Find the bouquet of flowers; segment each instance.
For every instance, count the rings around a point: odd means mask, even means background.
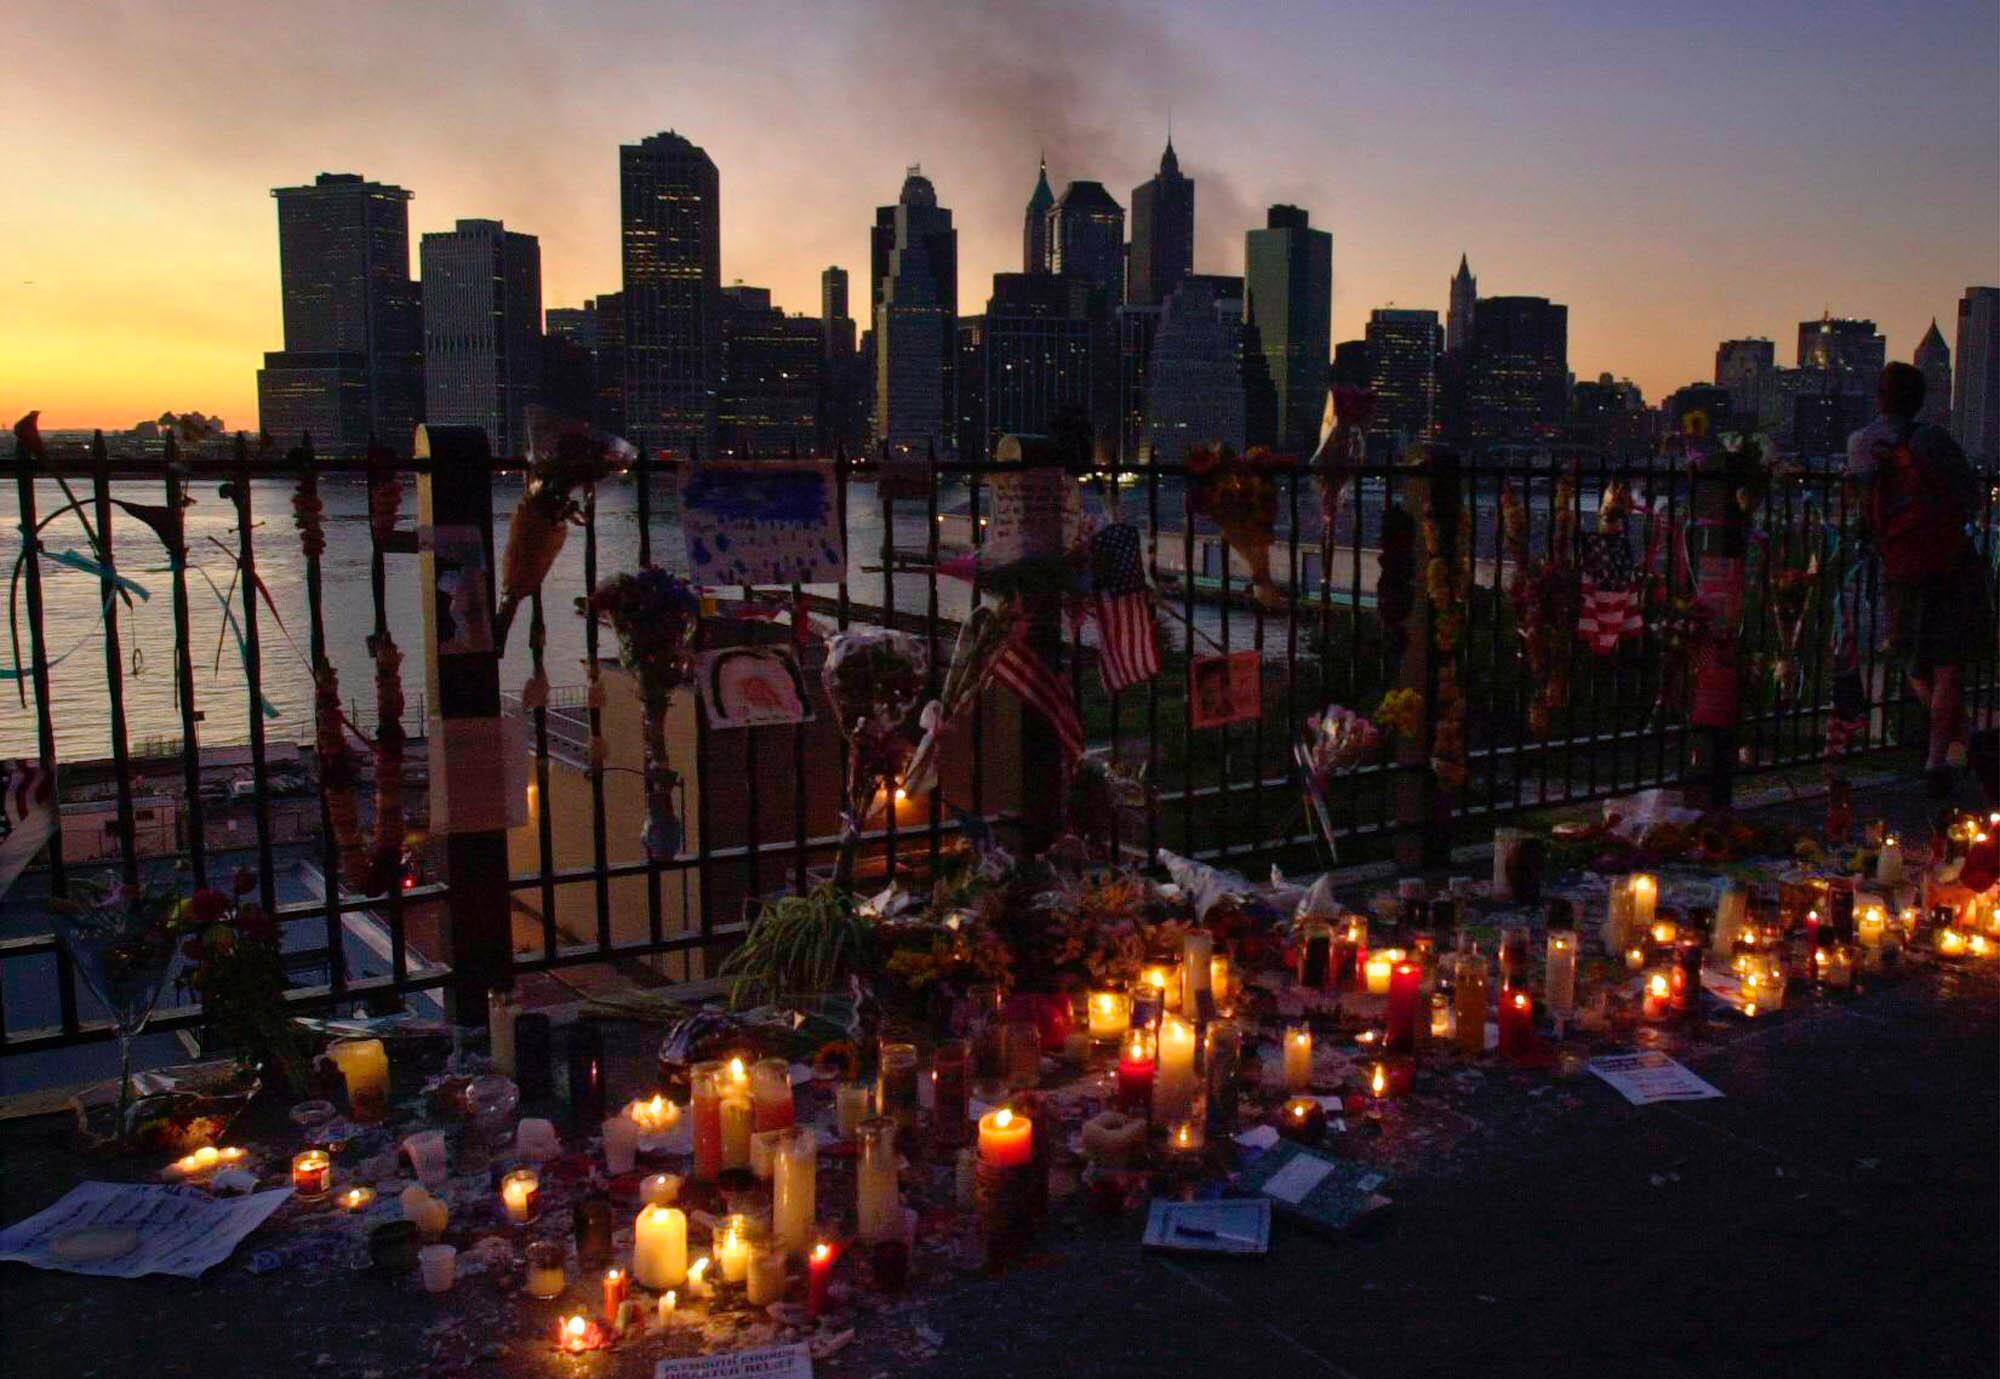
[[[1502,488],[1501,501],[1505,556],[1513,571],[1507,589],[1529,676],[1536,687],[1528,709],[1528,727],[1539,736],[1547,736],[1554,714],[1568,704],[1570,686],[1568,647],[1579,619],[1579,590],[1574,558],[1575,519],[1572,482],[1567,476],[1558,482],[1552,501],[1553,532],[1547,557],[1532,557],[1529,552],[1529,519],[1526,505],[1512,485]]]
[[[862,825],[877,801],[905,771],[915,748],[906,725],[925,689],[927,659],[922,642],[907,634],[886,629],[851,629],[832,638],[822,673],[824,688],[849,751],[848,808],[843,812],[842,848],[837,876],[841,886],[850,883]]]
[[[1780,706],[1797,701],[1802,673],[1799,657],[1799,644],[1819,576],[1816,559],[1805,567],[1777,571],[1770,578],[1770,606],[1778,637],[1779,653],[1772,663],[1772,679]]]
[[[669,762],[663,721],[673,693],[693,680],[692,644],[700,621],[700,598],[686,581],[652,565],[603,581],[590,595],[589,610],[609,620],[619,641],[621,664],[636,676],[644,719],[646,818],[643,837],[649,856],[657,860],[678,854],[684,834],[674,809],[673,792],[680,779]]]
[[[291,1022],[285,999],[287,985],[278,927],[271,914],[249,894],[257,884],[251,871],[239,869],[228,892],[202,887],[178,903],[169,926],[181,937],[180,952],[188,964],[176,981],[177,988],[200,998],[208,1027],[220,1046],[233,1050],[240,1064],[278,1073],[295,1090],[305,1085],[310,1055],[301,1032]]]
[[[1330,791],[1335,780],[1352,773],[1381,747],[1384,735],[1371,719],[1337,703],[1308,718],[1304,740],[1295,745],[1295,755],[1304,776],[1308,807],[1335,862],[1338,858],[1335,824],[1331,806]]]
[[[1240,457],[1227,445],[1196,447],[1189,452],[1187,502],[1190,515],[1214,520],[1230,549],[1248,565],[1257,602],[1267,607],[1282,606],[1285,597],[1270,574],[1270,548],[1274,542],[1279,500],[1278,474],[1294,466],[1291,457],[1277,455],[1260,446]]]
[[[501,600],[495,622],[496,652],[504,652],[509,627],[520,603],[538,591],[565,543],[568,526],[581,522],[581,506],[576,492],[624,470],[637,454],[632,444],[544,408],[530,407],[527,414],[529,437],[527,478],[509,524],[501,574]]]
[[[1347,484],[1366,459],[1366,430],[1377,409],[1377,395],[1370,389],[1336,384],[1329,393],[1323,439],[1315,459],[1321,505],[1323,562],[1330,566],[1339,518],[1342,512]]]

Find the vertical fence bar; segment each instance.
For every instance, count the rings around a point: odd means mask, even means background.
[[[608,763],[598,758],[598,745],[603,742],[603,710],[599,656],[600,620],[593,610],[585,616],[585,644],[590,690],[587,707],[589,739],[587,750],[590,761],[594,932],[598,950],[607,951],[611,944],[607,824],[604,778]],[[584,583],[588,598],[598,585],[597,499],[594,487],[586,493],[584,505]],[[701,845],[707,847],[705,811]],[[705,753],[697,750],[697,764],[706,762]],[[704,903],[703,926],[709,923]],[[704,771],[701,789],[707,789]]]
[[[122,594],[116,574],[109,459],[102,431],[94,432],[91,447],[93,494],[99,542],[99,590],[103,605],[103,646],[109,714],[110,749],[114,772],[117,812],[116,826],[122,878],[129,884],[137,884],[139,872],[134,824],[135,812],[124,690],[124,673],[119,610]]]
[[[256,834],[259,896],[267,914],[276,912],[276,890],[268,774],[258,610],[259,583],[256,566],[247,438],[240,432],[236,437],[232,489],[237,519],[238,559],[243,607],[242,616],[243,652],[254,790],[253,812]]]
[[[172,431],[167,432],[163,483],[167,512],[165,534],[170,578],[174,635],[174,675],[180,720],[186,842],[192,880],[198,888],[208,884],[205,827],[205,806],[200,794],[201,776],[199,733],[200,715],[196,708],[191,652],[190,612],[187,583],[187,546],[183,476]]]
[[[318,783],[323,914],[329,988],[336,999],[345,995],[347,980],[344,962],[344,928],[341,907],[342,877],[339,847],[334,830],[331,802],[323,767],[314,755]],[[316,730],[319,686],[331,670],[326,647],[321,542],[308,540],[304,545],[309,654],[314,681]],[[288,460],[298,471],[297,509],[299,517],[319,504],[317,461],[309,437],[302,437],[299,445],[289,452]],[[193,677],[185,625],[185,574],[177,581],[176,630],[184,697],[184,720],[192,722]],[[334,732],[346,752],[345,725],[338,721],[339,707],[336,697]],[[170,494],[178,492],[177,482],[170,477]],[[323,514],[318,528],[324,538]]]
[[[1146,860],[1150,864],[1157,856],[1159,844],[1159,760],[1158,745],[1160,684],[1167,670],[1164,654],[1160,671],[1148,679],[1145,706],[1146,738],[1146,762],[1144,783]],[[1149,466],[1146,475],[1148,520],[1147,556],[1150,582],[1155,592],[1160,589],[1159,550],[1159,529],[1160,515],[1159,488],[1160,474],[1157,466]],[[1192,635],[1190,631],[1184,639],[1185,653],[1192,655]]]
[[[651,472],[648,449],[642,446],[638,449],[635,466],[636,487],[635,504],[637,563],[642,569],[652,565],[651,532]],[[648,850],[646,876],[648,928],[650,942],[657,947],[664,941],[664,917],[661,890],[661,871],[658,861]],[[685,955],[681,960],[685,969]]]

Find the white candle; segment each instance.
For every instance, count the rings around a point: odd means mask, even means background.
[[[752,1132],[750,1146],[750,1164],[753,1175],[758,1181],[769,1181],[773,1175],[776,1145],[786,1131],[776,1130]]]
[[[419,1233],[423,1238],[435,1240],[442,1235],[448,1223],[449,1210],[446,1204],[426,1191],[422,1186],[413,1185],[402,1192],[399,1201],[404,1217],[417,1226]],[[510,1219],[514,1219],[511,1203],[509,1209]]]
[[[635,1099],[627,1104],[623,1111],[624,1117],[630,1120],[642,1135],[656,1135],[668,1132],[678,1125],[682,1108],[662,1095],[657,1094],[648,1100]]]
[[[635,1221],[632,1272],[641,1285],[656,1291],[681,1287],[686,1280],[688,1269],[687,1242],[687,1217],[679,1208],[649,1205],[640,1210]]]
[[[1748,892],[1744,886],[1731,882],[1723,884],[1718,893],[1710,946],[1712,952],[1716,957],[1726,959],[1734,955],[1734,946],[1746,928]]]
[[[516,1132],[516,1155],[527,1162],[538,1164],[557,1157],[561,1152],[560,1138],[552,1122],[544,1118],[525,1118],[519,1122]]]
[[[747,1219],[740,1215],[731,1215],[717,1226],[712,1242],[712,1251],[718,1263],[722,1280],[726,1283],[740,1284],[746,1281],[751,1253]]]
[[[720,1105],[720,1117],[722,1136],[722,1166],[724,1170],[750,1168],[750,1139],[752,1132],[754,1112],[751,1098],[747,1095],[732,1093],[725,1096]]]
[[[859,1134],[859,1153],[856,1167],[858,1232],[862,1241],[875,1241],[886,1237],[900,1224],[899,1169],[895,1138],[896,1122],[886,1118],[876,1118],[862,1123]]]
[[[773,1242],[780,1255],[804,1257],[815,1235],[817,1146],[816,1132],[808,1128],[794,1127],[778,1144],[774,1166],[773,1219]]]
[[[1876,873],[1877,883],[1892,886],[1902,884],[1904,873],[1904,857],[1898,839],[1893,835],[1886,838],[1878,854]]]
[[[1654,875],[1643,873],[1634,873],[1629,878],[1631,908],[1630,921],[1633,932],[1644,933],[1650,930],[1654,923],[1658,896],[1658,880]]]
[[[1550,1009],[1558,1016],[1566,1017],[1574,1012],[1576,996],[1577,940],[1573,931],[1558,929],[1548,931],[1545,976],[1545,993]]]
[[[1157,1121],[1170,1122],[1185,1118],[1199,1086],[1195,1067],[1196,1039],[1194,1026],[1180,1016],[1167,1016],[1162,1019],[1159,1036],[1155,1080],[1155,1113]]]
[[[634,1171],[640,1135],[640,1127],[627,1116],[621,1115],[603,1121],[603,1145],[606,1171],[613,1175],[622,1175]]]
[[[1287,1028],[1283,1045],[1283,1064],[1285,1087],[1288,1092],[1303,1093],[1311,1085],[1313,1040],[1310,1028],[1304,1025],[1294,1025]]]
[[[489,1021],[490,1053],[495,1073],[512,1078],[516,1073],[515,1029],[519,1008],[510,991],[495,989],[489,993]]]
[[[1213,937],[1205,930],[1189,930],[1184,937],[1181,970],[1182,986],[1181,1009],[1190,1015],[1197,1015],[1201,1010],[1200,997],[1205,993],[1211,993]]]
[[[670,1206],[677,1200],[682,1181],[678,1175],[659,1173],[646,1176],[641,1182],[641,1200],[649,1205]]]
[[[769,1244],[756,1249],[749,1260],[746,1277],[748,1300],[752,1306],[765,1307],[783,1297],[786,1287],[787,1250],[774,1241]]]
[[[402,1144],[402,1149],[419,1181],[427,1187],[442,1187],[448,1177],[448,1152],[445,1137],[441,1131],[426,1131],[407,1137]]]
[[[450,1290],[455,1282],[457,1248],[447,1244],[432,1244],[423,1247],[417,1252],[423,1286],[430,1293],[442,1293]]]
[[[539,1198],[539,1177],[532,1169],[521,1169],[509,1173],[502,1179],[501,1194],[507,1217],[514,1224],[525,1224],[533,1220],[538,1212]]]

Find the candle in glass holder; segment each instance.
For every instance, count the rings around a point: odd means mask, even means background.
[[[1159,1008],[1166,1012],[1179,1011],[1181,991],[1177,972],[1165,965],[1155,964],[1142,968],[1141,981],[1159,994]]]
[[[1436,1042],[1448,1042],[1454,1039],[1456,1031],[1456,1016],[1451,993],[1444,990],[1434,990],[1431,994],[1429,1006],[1429,1031],[1431,1039]]]
[[[1307,1025],[1289,1025],[1285,1032],[1283,1046],[1283,1067],[1285,1088],[1291,1092],[1304,1092],[1312,1083],[1313,1034]]]
[[[1184,934],[1181,967],[1182,991],[1180,1009],[1191,1017],[1202,1014],[1202,997],[1207,996],[1211,1007],[1214,999],[1211,986],[1213,947],[1213,936],[1205,930],[1193,929]]]
[[[1296,978],[1301,986],[1315,990],[1328,990],[1333,986],[1334,930],[1332,925],[1323,920],[1309,920],[1301,923],[1296,932],[1297,954]]]
[[[1210,962],[1210,985],[1213,998],[1219,1008],[1228,1009],[1234,1002],[1233,969],[1229,954],[1219,952],[1212,955]]]
[[[1335,941],[1333,968],[1333,990],[1344,991],[1359,984],[1363,979],[1363,965],[1367,954],[1368,932],[1367,920],[1358,916],[1350,916],[1343,924]]]
[[[1315,1142],[1323,1135],[1326,1121],[1324,1109],[1315,1098],[1308,1096],[1294,1096],[1287,1099],[1281,1112],[1278,1129],[1283,1138],[1309,1143]]]
[[[1150,1111],[1157,1064],[1154,1037],[1147,1029],[1133,1028],[1122,1041],[1116,1074],[1117,1088],[1116,1102],[1121,1109],[1144,1118]]]
[[[1157,1046],[1157,1063],[1154,1092],[1156,1118],[1167,1123],[1186,1116],[1200,1084],[1196,1069],[1197,1038],[1194,1024],[1179,1016],[1167,1016],[1162,1019]]]
[[[1885,907],[1879,903],[1867,903],[1859,910],[1856,920],[1856,933],[1859,944],[1865,949],[1879,949],[1884,943],[1887,927],[1887,915]]]
[[[773,1218],[773,1242],[784,1255],[803,1257],[815,1235],[816,1202],[817,1134],[811,1128],[793,1126],[779,1141],[774,1165]]]
[[[511,991],[497,988],[489,991],[489,1050],[495,1073],[512,1078],[516,1073],[515,1030],[519,1007]]]
[[[750,1167],[754,1178],[761,1182],[767,1182],[773,1177],[776,1147],[783,1134],[783,1130],[752,1132],[750,1146]]]
[[[1651,929],[1655,921],[1659,885],[1657,876],[1646,873],[1633,873],[1627,879],[1631,905],[1630,924],[1633,932],[1644,933]]]
[[[331,1157],[323,1150],[314,1149],[300,1152],[292,1160],[292,1186],[294,1195],[303,1200],[314,1200],[326,1196],[331,1184]]]
[[[604,1319],[607,1325],[615,1327],[623,1304],[630,1295],[630,1277],[621,1269],[614,1266],[605,1272],[602,1282],[602,1303]]]
[[[716,1226],[712,1239],[712,1252],[716,1258],[721,1277],[725,1283],[740,1284],[746,1281],[751,1251],[749,1219],[738,1213],[727,1217]]]
[[[1168,1131],[1167,1147],[1170,1153],[1189,1156],[1200,1155],[1205,1145],[1205,1125],[1203,1116],[1192,1116],[1171,1124]]]
[[[824,1241],[815,1244],[807,1262],[808,1274],[808,1316],[814,1318],[823,1317],[830,1307],[830,1282],[835,1256],[832,1246]]]
[[[1552,1013],[1566,1019],[1574,1012],[1576,999],[1577,937],[1574,931],[1566,929],[1550,929],[1547,933],[1545,973],[1545,995]]]
[[[783,1129],[795,1122],[795,1105],[788,1061],[780,1058],[758,1060],[750,1070],[750,1089],[753,1106],[753,1130],[760,1131]]]
[[[1644,948],[1636,945],[1625,950],[1624,957],[1625,965],[1629,971],[1637,972],[1644,969],[1646,962],[1646,954]]]
[[[1633,908],[1630,878],[1626,877],[1612,882],[1607,889],[1607,910],[1602,932],[1602,939],[1607,950],[1618,953],[1631,945],[1633,930],[1632,912]]]
[[[710,1060],[696,1063],[690,1071],[691,1110],[692,1118],[693,1176],[698,1181],[713,1181],[721,1172],[723,1165],[722,1100],[728,1073],[720,1061]]]
[[[1378,950],[1367,957],[1364,966],[1364,979],[1367,995],[1387,996],[1392,969],[1397,955],[1397,950]]]
[[[1642,1000],[1642,1017],[1650,1021],[1665,1020],[1670,1008],[1671,982],[1667,972],[1655,971],[1648,974],[1644,980]]]
[[[1695,938],[1686,938],[1678,942],[1673,953],[1674,964],[1670,982],[1670,1007],[1677,1016],[1692,1016],[1698,1012],[1701,992],[1701,977],[1704,949],[1703,944]]]
[[[969,1139],[968,1107],[969,1103],[970,1049],[965,1040],[946,1040],[939,1043],[932,1052],[933,1097],[931,1128],[931,1144],[939,1150],[955,1150]]]
[[[655,1291],[681,1287],[688,1276],[687,1215],[678,1208],[647,1204],[635,1218],[632,1263],[632,1272],[642,1286]]]
[[[1518,1060],[1526,1056],[1532,1047],[1532,998],[1526,990],[1517,988],[1503,994],[1498,1004],[1498,1023],[1499,1029],[1498,1050],[1501,1056]]]
[[[1877,855],[1876,880],[1880,885],[1894,886],[1902,884],[1904,877],[1904,857],[1898,838],[1891,835],[1886,837]]]
[[[748,1264],[746,1278],[748,1302],[755,1307],[766,1307],[782,1298],[787,1287],[787,1250],[775,1241],[770,1241],[754,1249]]]
[[[526,1252],[525,1290],[530,1296],[540,1299],[549,1299],[559,1296],[566,1288],[565,1257],[562,1246],[555,1241],[538,1241],[529,1242]]]
[[[1406,959],[1395,962],[1390,975],[1384,1046],[1390,1052],[1410,1053],[1415,1050],[1418,1039],[1422,976],[1422,967],[1417,963]]]
[[[1091,992],[1088,1001],[1088,1030],[1091,1040],[1113,1044],[1120,1040],[1130,1024],[1131,1000],[1128,992],[1104,989]]]
[[[899,1189],[899,1159],[895,1145],[897,1126],[893,1120],[879,1116],[863,1123],[858,1133],[856,1175],[858,1235],[862,1241],[877,1241],[900,1228],[902,1208]]]
[[[501,1180],[500,1193],[506,1216],[511,1223],[519,1225],[532,1222],[538,1214],[540,1190],[539,1177],[535,1170],[524,1168],[507,1173]]]
[[[1735,948],[1748,924],[1749,889],[1741,883],[1732,881],[1723,884],[1719,889],[1710,935],[1711,951],[1719,958],[1725,959],[1733,955]]]
[[[1465,1052],[1479,1054],[1484,1052],[1488,983],[1487,965],[1476,949],[1460,955],[1455,971],[1455,987],[1454,994],[1456,1031],[1459,1047]]]
[[[843,1082],[835,1086],[836,1129],[842,1138],[852,1137],[860,1123],[869,1115],[873,1091],[865,1084],[857,1082]]]
[[[879,1052],[875,1115],[892,1119],[906,1138],[914,1135],[918,1128],[920,1111],[918,1058],[915,1045],[903,1042],[882,1043]],[[1016,1022],[1010,1022],[1003,1031],[1004,1056],[1011,1065],[1024,1047],[1032,1051],[1031,1057],[1038,1074],[1040,1055],[1040,1031],[1031,1024],[1025,1035],[1016,1029]],[[801,1241],[797,1251],[802,1255],[807,1245]]]
[[[1015,1167],[1028,1164],[1033,1156],[1033,1123],[1029,1118],[1004,1107],[981,1116],[978,1126],[978,1149],[981,1162],[997,1168]]]
[[[721,1098],[719,1116],[722,1133],[722,1155],[721,1166],[724,1171],[750,1169],[750,1139],[752,1132],[754,1112],[752,1098],[743,1091],[732,1089]]]
[[[327,1055],[340,1072],[345,1082],[351,1117],[358,1122],[380,1121],[386,1113],[389,1079],[388,1059],[382,1039],[335,1040],[328,1048]]]

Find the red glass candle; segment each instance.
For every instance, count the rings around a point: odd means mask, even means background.
[[[606,1325],[614,1328],[617,1324],[620,1308],[630,1295],[630,1278],[624,1271],[615,1267],[608,1270],[603,1277],[603,1312]]]
[[[1699,1008],[1703,954],[1703,944],[1684,939],[1676,948],[1674,965],[1670,975],[1669,1006],[1673,1014],[1684,1017],[1694,1014]]]
[[[962,1146],[969,1137],[968,1105],[969,1049],[964,1040],[950,1040],[939,1044],[933,1053],[932,1063],[934,1096],[932,1123],[932,1141],[940,1150]]]
[[[1117,1070],[1117,1091],[1116,1102],[1119,1109],[1141,1117],[1149,1116],[1152,1101],[1156,1067],[1156,1057],[1153,1042],[1146,1032],[1134,1030],[1122,1044]]]
[[[812,1318],[822,1317],[830,1309],[829,1284],[835,1257],[834,1249],[825,1242],[819,1242],[814,1247],[808,1259],[808,1311]]]
[[[1419,963],[1404,961],[1394,965],[1391,970],[1384,1047],[1391,1052],[1409,1053],[1415,1050],[1417,1037],[1422,973]]]
[[[1501,1056],[1518,1059],[1528,1054],[1532,1041],[1533,1007],[1532,997],[1525,990],[1515,989],[1505,993],[1498,1004],[1498,1051]]]
[[[1344,933],[1334,940],[1333,950],[1332,990],[1345,991],[1357,985],[1366,957],[1366,944]]]

